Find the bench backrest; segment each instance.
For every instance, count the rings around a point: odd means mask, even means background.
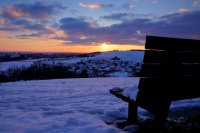
[[[186,99],[191,98],[200,97],[199,88],[200,90],[200,40],[183,39],[171,38],[151,36],[147,36],[146,39],[145,50],[146,48],[143,63],[140,74],[139,91],[144,91],[153,95],[157,96],[166,97],[172,101],[175,100]]]

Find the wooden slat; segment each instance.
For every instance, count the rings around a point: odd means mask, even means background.
[[[175,52],[174,54],[170,55],[168,54],[171,54],[165,51],[158,51],[148,50],[146,51],[145,52],[144,58],[143,62],[146,63],[162,63],[167,61],[168,60],[175,60],[176,62],[187,63],[200,63],[200,52]]]
[[[172,83],[171,84],[169,80],[168,79],[170,78],[140,78],[138,89],[141,90],[143,90],[155,93],[157,96],[157,92],[159,92],[166,93],[163,91],[169,88],[166,86],[167,82],[171,85]]]
[[[152,93],[150,93],[146,91],[140,90],[138,93],[137,98],[136,100],[138,105],[143,108],[147,110],[152,113],[155,113],[167,111],[166,109],[166,105],[170,106],[169,105],[170,103],[171,102],[169,98],[168,100],[165,96],[157,94],[158,95],[156,95]],[[155,91],[154,93],[156,93]]]
[[[200,82],[200,77],[196,77],[182,76],[184,77],[179,77],[175,78],[171,77],[172,78],[167,77],[169,78],[141,78],[139,84],[139,90],[146,90],[146,88],[150,88],[150,92],[152,90],[157,90],[158,88],[158,92],[160,90],[164,91],[163,90],[167,89],[167,91],[170,90],[175,90],[172,88],[176,88],[176,90],[181,90],[183,91],[186,87],[187,91],[189,86],[190,90],[197,90],[192,88],[198,88],[200,89],[198,86]]]
[[[141,70],[139,74],[139,76],[143,77],[147,77],[162,76],[181,76],[179,75],[184,76],[182,75],[199,76],[200,74],[200,64],[170,64],[157,64],[153,63],[155,64],[143,64]]]
[[[177,70],[179,74],[184,75],[196,75],[196,76],[200,75],[200,64],[183,64],[183,66],[182,64],[180,68],[176,68],[179,70]]]
[[[143,64],[141,68],[141,71],[139,72],[139,76],[143,77],[147,77],[160,76],[162,71],[161,64]]]
[[[150,50],[146,50],[144,56],[143,62],[146,63],[157,63],[164,62],[166,60],[166,56],[165,51],[160,51]]]
[[[177,78],[173,79],[173,77],[171,78],[141,78],[139,84],[139,90],[145,91],[146,92],[153,96],[153,95],[164,96],[165,96],[173,100],[185,99],[199,97],[200,95],[199,89],[200,78],[194,77],[185,77]]]
[[[175,50],[176,52],[176,50],[181,51],[200,51],[200,40],[187,39],[173,38],[163,37],[151,36],[147,36],[146,39],[146,43],[145,48],[148,49],[166,50],[170,50],[171,51]]]
[[[173,94],[172,92],[170,96],[169,94],[171,101],[173,101],[187,99],[197,98],[200,97],[200,94],[197,86],[194,88],[197,90],[190,90],[190,89],[192,86],[188,88],[188,90],[177,92],[176,90]]]

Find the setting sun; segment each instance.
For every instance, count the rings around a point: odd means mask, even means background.
[[[108,45],[106,43],[102,43],[104,44],[101,44],[101,47],[103,51],[107,51],[108,49]]]

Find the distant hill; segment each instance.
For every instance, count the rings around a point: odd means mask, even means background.
[[[117,57],[124,61],[127,61],[140,62],[143,60],[144,52],[145,51],[112,51],[110,52],[104,52],[99,54],[94,57],[96,59],[105,59],[107,60],[112,58]]]

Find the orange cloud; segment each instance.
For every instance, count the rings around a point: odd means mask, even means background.
[[[178,10],[180,13],[184,13],[189,11],[189,10],[185,8],[181,8]]]
[[[3,25],[9,22],[7,21],[9,20],[1,19],[0,19],[0,24],[4,24]]]
[[[49,40],[56,40],[56,38],[67,38],[68,36],[69,35],[65,34],[63,30],[57,30],[52,28],[51,31],[53,32],[49,34],[50,33],[44,34],[40,35],[42,36],[37,36],[38,39]],[[67,42],[67,40],[64,41]]]
[[[10,16],[10,17],[17,18],[21,17],[25,15],[22,11],[14,7],[9,7],[5,8],[3,12]]]
[[[1,31],[0,29],[0,38],[5,36],[5,31]]]
[[[0,12],[0,16],[4,18],[4,19],[13,20],[14,20],[18,18],[25,17],[42,20],[46,19],[50,19],[52,15],[57,14],[59,10],[60,11],[66,8],[59,4],[50,5],[52,4],[46,4],[42,2],[34,2],[36,3],[22,4],[16,4],[11,6],[3,7],[1,11]]]
[[[85,8],[92,9],[96,9],[101,8],[101,4],[99,3],[91,4],[87,4],[79,3],[79,6]]]

